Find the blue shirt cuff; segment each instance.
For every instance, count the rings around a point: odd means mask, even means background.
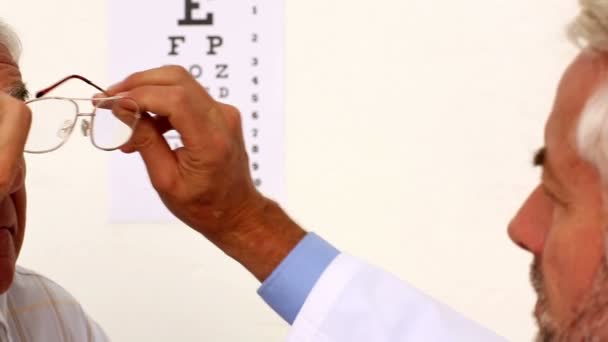
[[[309,233],[298,244],[265,281],[258,290],[258,293],[271,308],[290,324],[293,323],[309,294],[318,280],[329,265],[340,253],[337,249],[314,233]]]

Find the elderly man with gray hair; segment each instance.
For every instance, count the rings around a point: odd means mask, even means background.
[[[134,101],[141,110],[137,126],[128,142],[119,148],[125,153],[137,152],[141,155],[154,188],[172,213],[242,265],[263,283],[258,292],[268,304],[292,326],[288,342],[498,341],[502,339],[387,273],[341,252],[318,236],[301,228],[275,203],[257,192],[249,173],[248,157],[243,142],[240,114],[236,108],[214,101],[182,67],[167,66],[134,74],[105,91],[101,97],[120,95]],[[534,164],[542,168],[541,180],[509,225],[509,235],[517,245],[533,254],[531,278],[539,297],[534,312],[539,325],[538,341],[608,341],[608,240],[605,233],[608,220],[608,32],[608,0],[580,0],[582,12],[569,29],[570,38],[581,47],[581,52],[567,69],[559,85],[554,106],[546,124],[544,145],[535,156]],[[0,90],[0,155],[0,337],[0,341],[103,341],[106,337],[66,292],[45,278],[15,266],[23,238],[25,217],[24,162],[22,156],[32,118],[31,108],[23,102],[26,95],[17,64],[17,40],[4,26],[0,26]],[[172,150],[161,135],[172,128],[183,137],[184,147]],[[147,112],[157,113],[154,119]]]
[[[84,312],[82,308],[70,294],[54,282],[38,274],[15,265],[24,239],[26,204],[26,195],[24,187],[25,167],[23,156],[23,147],[30,124],[31,114],[23,102],[27,96],[27,91],[22,81],[19,69],[16,63],[19,56],[19,41],[13,32],[5,25],[0,22],[0,146],[0,342],[51,341],[107,341],[106,335]]]

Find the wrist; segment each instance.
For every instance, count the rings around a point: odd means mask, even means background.
[[[259,280],[263,282],[281,262],[306,235],[305,231],[294,222],[280,207],[277,203],[260,195],[250,201],[235,215],[230,219],[229,226],[219,231],[211,240],[228,255],[240,263],[246,268]]]

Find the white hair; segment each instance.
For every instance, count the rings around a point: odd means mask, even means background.
[[[576,134],[577,146],[581,157],[594,165],[599,172],[600,176],[604,183],[604,188],[608,183],[608,82],[600,85],[593,95],[589,98],[580,116]]]
[[[604,191],[608,183],[608,78],[597,87],[587,101],[580,116],[576,133],[576,142],[580,156],[594,165],[598,170],[604,185]],[[580,13],[568,28],[568,35],[571,41],[583,49],[603,53],[608,51],[608,0],[578,0],[581,8]]]
[[[18,37],[14,31],[6,24],[0,19],[0,45],[4,45],[9,51],[15,62],[18,62],[20,56],[21,50],[21,43]]]

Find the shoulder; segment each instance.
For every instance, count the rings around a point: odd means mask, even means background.
[[[9,297],[19,297],[24,296],[27,301],[44,298],[48,301],[66,304],[70,304],[79,305],[75,298],[65,289],[57,283],[43,275],[20,266],[17,266],[13,283],[9,291]]]
[[[78,301],[65,289],[57,283],[43,275],[23,267],[17,266],[13,283],[7,292],[7,297],[10,316],[13,327],[17,330],[27,331],[27,335],[40,337],[40,340],[55,341],[51,336],[56,336],[57,341],[67,340],[84,341],[106,341],[107,337],[95,322],[89,319]]]

